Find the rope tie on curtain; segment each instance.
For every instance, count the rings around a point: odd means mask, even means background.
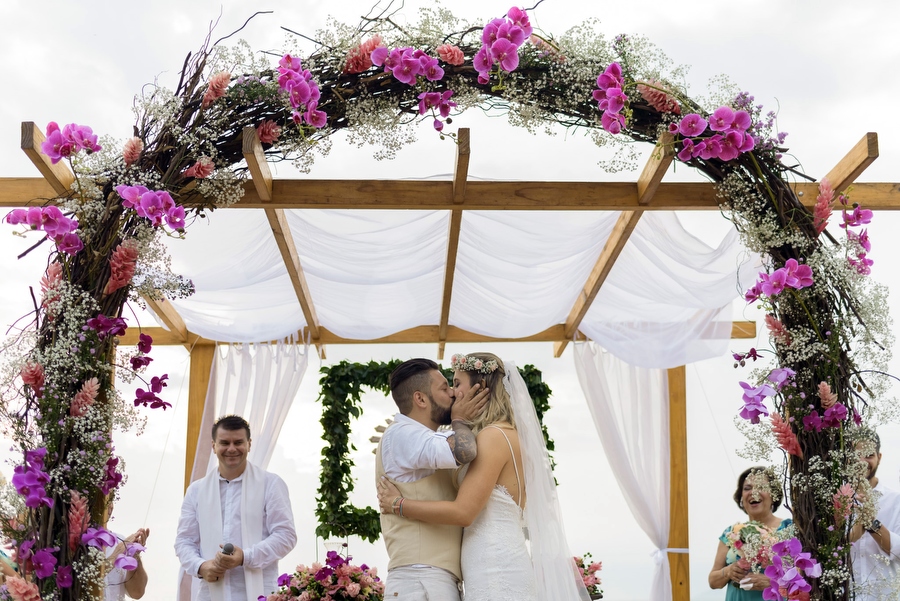
[[[656,563],[660,563],[664,557],[664,553],[668,553],[689,554],[689,548],[663,548],[661,549],[656,549],[650,553]]]

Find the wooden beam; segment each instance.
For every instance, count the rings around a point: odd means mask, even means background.
[[[720,210],[715,191],[710,183],[661,183],[647,206],[639,205],[636,182],[505,182],[469,181],[466,186],[465,205],[466,210],[566,211],[575,210],[624,210],[647,211],[670,210]],[[452,181],[360,180],[273,180],[273,201],[262,201],[251,182],[245,183],[245,195],[241,201],[223,210],[254,208],[304,209],[310,208],[376,210],[383,209],[452,210],[459,207],[453,203]],[[45,203],[55,198],[55,190],[42,178],[0,178],[0,208],[14,208]],[[854,183],[853,200],[871,210],[900,210],[900,183]],[[793,185],[805,207],[814,207],[819,184],[803,182]]]
[[[308,286],[284,210],[268,208],[265,212],[274,236],[305,318],[311,339],[321,354],[323,351],[320,339],[321,335],[319,322]]]
[[[170,301],[165,299],[157,300],[146,297],[142,297],[146,304],[152,311],[172,333],[181,344],[187,343],[188,338],[188,330],[182,318]]]
[[[642,206],[647,206],[657,191],[662,180],[675,155],[674,148],[674,135],[665,131],[659,139],[653,153],[644,168],[637,182],[638,203]]]
[[[248,126],[243,129],[242,153],[250,171],[254,188],[261,201],[267,202],[272,200],[273,178],[255,127]]]
[[[191,474],[200,436],[200,432],[207,394],[210,383],[210,372],[216,349],[216,345],[197,345],[191,350],[190,357],[189,386],[189,399],[187,425],[184,477],[184,485],[185,491],[190,484]]]
[[[836,192],[844,191],[879,155],[877,133],[869,132],[859,141],[823,179],[826,179]],[[855,198],[855,190],[854,189],[854,202],[861,202]],[[870,208],[867,204],[865,208]]]
[[[453,209],[450,213],[447,252],[439,327],[438,352],[438,359],[442,360],[444,356],[453,286],[455,275],[462,216],[462,209]],[[470,133],[469,128],[460,128],[457,140],[457,148],[453,186],[453,203],[459,205],[463,203],[467,184],[468,169],[470,154]]]
[[[321,344],[383,344],[436,343],[439,339],[440,325],[427,325],[416,327],[375,339],[353,339],[340,337],[322,326],[319,330]],[[565,324],[558,324],[532,335],[519,338],[497,338],[475,333],[453,326],[448,326],[446,341],[454,343],[532,342],[557,342],[565,339]],[[171,331],[159,328],[128,328],[125,334],[119,338],[119,344],[124,345],[137,344],[140,332],[152,335],[155,345],[184,345]],[[734,322],[732,328],[732,339],[756,339],[755,322]],[[216,344],[216,342],[188,332],[188,342],[190,346]],[[302,330],[296,334],[298,340],[303,339],[308,331]],[[576,335],[579,341],[587,338],[579,331]]]
[[[685,550],[689,549],[688,472],[687,437],[686,380],[685,366],[667,369],[669,404],[670,495],[670,527],[667,547],[671,549]],[[682,552],[668,552],[673,601],[690,601],[690,569],[689,554]]]
[[[66,196],[70,191],[70,187],[75,180],[74,175],[66,162],[60,161],[55,164],[51,162],[50,158],[41,151],[41,145],[46,139],[43,133],[35,123],[29,121],[21,123],[21,148],[41,173],[44,178],[54,190],[58,196]]]

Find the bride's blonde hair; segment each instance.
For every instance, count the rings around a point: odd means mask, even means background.
[[[468,377],[471,385],[484,381],[484,386],[490,389],[490,397],[482,412],[473,421],[472,430],[476,433],[488,425],[498,422],[506,422],[515,427],[515,422],[509,395],[503,383],[503,379],[506,374],[505,367],[501,359],[492,353],[473,353],[465,356],[472,359],[480,360],[485,364],[491,361],[495,361],[498,367],[492,373],[484,374],[458,366]],[[466,362],[470,365],[474,362]]]

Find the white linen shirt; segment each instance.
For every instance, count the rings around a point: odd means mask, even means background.
[[[453,431],[435,431],[405,415],[399,413],[394,416],[394,421],[384,432],[381,444],[382,463],[387,478],[399,482],[413,482],[429,476],[439,469],[455,469],[458,465],[446,438],[453,435]]]
[[[230,481],[219,476],[223,539],[220,544],[230,543],[242,549],[244,554],[243,565],[252,568],[263,568],[264,591],[253,594],[254,600],[259,594],[269,595],[277,589],[278,561],[293,549],[297,540],[288,489],[283,480],[273,473],[265,472],[265,486],[262,540],[248,548],[243,545],[241,526],[241,496],[243,475]],[[191,596],[192,601],[209,601],[210,595],[207,583],[199,577],[199,569],[203,562],[209,559],[202,556],[198,515],[204,508],[198,507],[199,481],[195,481],[188,487],[184,498],[175,541],[175,551],[185,572],[192,577]],[[224,578],[225,601],[247,601],[243,566],[225,572]]]
[[[865,532],[861,538],[852,544],[851,555],[856,593],[856,601],[880,601],[890,599],[900,599],[900,494],[883,486],[879,482],[873,490],[882,494],[878,500],[879,506],[877,517],[884,527],[890,531],[891,547],[890,555],[884,553],[873,534]]]

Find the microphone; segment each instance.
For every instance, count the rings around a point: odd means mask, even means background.
[[[226,555],[232,555],[234,552],[234,545],[231,543],[225,543],[222,549],[222,553]]]

